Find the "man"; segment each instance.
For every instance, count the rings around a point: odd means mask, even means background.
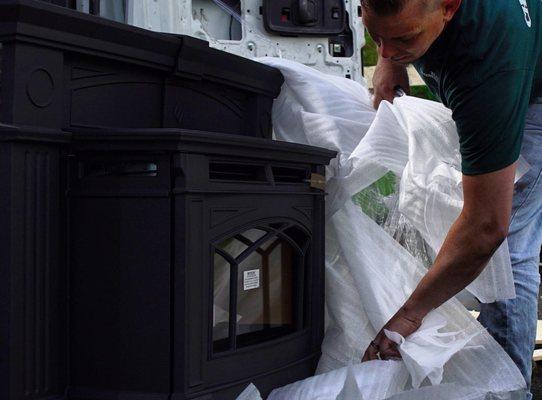
[[[536,330],[538,289],[540,281],[538,270],[540,248],[542,241],[542,104],[535,104],[542,96],[542,0],[362,0],[363,21],[378,47],[379,58],[373,79],[376,108],[382,100],[392,101],[396,85],[409,88],[405,66],[412,62],[429,87],[453,113],[459,135],[462,160],[464,203],[462,212],[451,228],[434,264],[404,305],[384,327],[407,336],[418,329],[425,315],[461,291],[479,275],[498,246],[508,237],[516,290],[516,299],[482,305],[480,321],[511,356],[529,384],[531,376],[531,362]],[[381,331],[365,352],[364,360],[399,357],[396,347]],[[530,170],[514,185],[515,171],[520,152],[530,165]]]

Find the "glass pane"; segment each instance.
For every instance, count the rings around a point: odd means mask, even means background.
[[[245,250],[249,247],[249,243],[244,243],[237,238],[232,237],[225,240],[218,244],[216,247],[224,251],[230,255],[234,259],[238,256]]]
[[[100,16],[119,22],[124,23],[125,21],[125,2],[121,0],[100,0]]]
[[[231,267],[230,263],[221,256],[215,253],[214,258],[213,296],[214,297],[213,306],[213,348],[215,352],[227,350],[229,347],[229,319],[230,315],[229,311],[230,299],[230,271]]]
[[[252,242],[254,243],[255,242],[266,234],[267,232],[263,230],[257,229],[251,229],[242,233],[241,236],[248,239]]]
[[[250,229],[240,234],[236,235],[221,242],[217,247],[229,254],[232,258],[236,258],[245,250],[256,241],[265,235],[268,232],[258,229]]]
[[[298,255],[289,243],[274,236],[253,252],[239,266],[237,289],[237,348],[257,343],[292,332],[295,328],[294,317],[294,308],[295,302],[293,290],[294,284],[294,268],[299,259]]]

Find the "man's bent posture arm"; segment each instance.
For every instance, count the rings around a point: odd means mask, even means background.
[[[386,337],[383,330],[395,331],[406,337],[418,329],[423,318],[432,310],[438,307],[469,285],[482,271],[495,251],[507,236],[512,204],[516,165],[514,164],[499,171],[475,176],[463,176],[464,205],[461,213],[450,230],[442,247],[432,267],[420,282],[414,292],[401,308],[378,334],[373,345],[369,346],[363,357],[363,361],[378,359],[377,352],[384,359],[400,357],[395,344]]]
[[[374,107],[377,108],[382,100],[386,100],[392,103],[395,96],[394,87],[399,86],[409,95],[409,80],[406,68],[405,66],[394,62],[389,59],[384,58],[380,56],[381,47],[378,47],[378,60],[373,77],[374,98],[373,99]]]

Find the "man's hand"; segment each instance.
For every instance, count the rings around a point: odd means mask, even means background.
[[[394,88],[397,86],[401,86],[406,93],[409,94],[409,81],[407,72],[405,66],[379,56],[378,62],[373,77],[373,82],[374,94],[373,105],[376,110],[378,108],[382,100],[386,100],[392,103],[395,96]]]
[[[406,338],[408,336],[418,330],[421,325],[422,320],[416,316],[412,315],[405,309],[401,308],[382,329],[371,343],[366,350],[362,359],[362,362],[378,359],[382,359],[384,360],[402,358],[397,348],[397,344],[386,337],[384,329],[398,333]]]
[[[507,236],[511,212],[516,165],[515,163],[498,171],[474,176],[463,176],[464,205],[461,213],[450,230],[432,266],[403,306],[385,326],[385,329],[399,333],[405,338],[418,329],[424,317],[432,310],[438,307],[464,289],[480,274],[495,251]],[[399,357],[395,344],[386,337],[382,330],[368,348],[362,361],[377,359],[378,351],[382,359]]]

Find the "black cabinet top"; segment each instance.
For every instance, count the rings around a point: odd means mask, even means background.
[[[82,54],[86,54],[130,63],[168,72],[175,76],[203,79],[240,87],[273,97],[277,96],[283,81],[282,74],[275,68],[209,47],[206,41],[187,36],[154,32],[36,0],[2,0],[0,4],[0,42],[13,41],[22,41]]]
[[[206,154],[227,154],[231,156],[276,160],[303,162],[325,165],[336,156],[336,152],[322,148],[295,143],[291,143],[261,138],[241,136],[177,129],[105,129],[101,130],[78,130],[73,132],[73,145],[79,151],[176,151]]]

